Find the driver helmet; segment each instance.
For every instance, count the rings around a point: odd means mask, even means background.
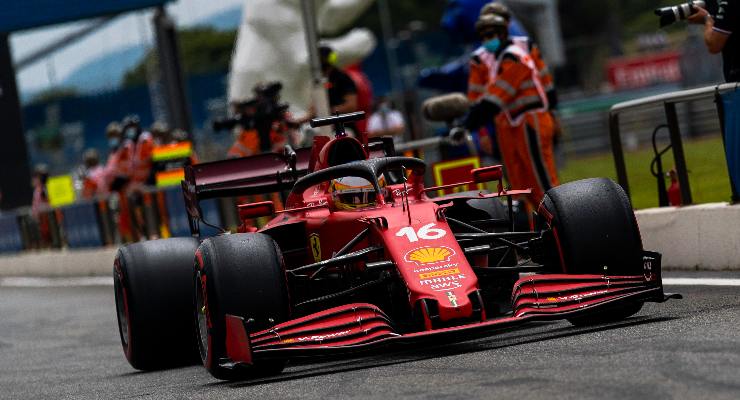
[[[332,180],[329,188],[335,207],[340,210],[350,210],[368,207],[376,205],[376,198],[377,194],[371,182],[363,178],[350,176],[339,178]],[[386,184],[382,175],[378,180],[379,185],[382,189]]]

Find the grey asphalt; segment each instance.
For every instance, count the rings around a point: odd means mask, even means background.
[[[740,287],[678,286],[665,289],[684,294],[684,299],[661,304],[649,304],[634,318],[612,325],[578,329],[565,322],[541,324],[465,343],[373,354],[368,357],[291,365],[281,376],[253,382],[227,383],[217,381],[199,366],[149,373],[137,372],[128,365],[121,351],[115,319],[112,286],[96,287],[28,288],[0,287],[0,399],[76,398],[143,398],[166,399],[197,398],[224,399],[228,398],[281,399],[371,398],[388,400],[398,398],[576,399],[585,398],[612,399],[740,399]],[[740,273],[683,273],[665,274],[674,277],[713,277],[740,278]]]

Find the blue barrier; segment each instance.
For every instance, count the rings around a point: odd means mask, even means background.
[[[166,208],[167,209],[170,233],[174,237],[179,237],[190,236],[190,231],[187,214],[181,189],[177,187],[164,190]],[[203,214],[204,220],[213,225],[217,226],[221,226],[221,218],[218,206],[218,199],[212,199],[199,202]],[[220,232],[216,229],[208,226],[204,224],[200,224],[200,232],[202,237],[214,236]]]
[[[61,208],[63,218],[62,225],[68,248],[100,247],[104,245],[104,241],[100,229],[99,218],[95,202],[87,201],[83,201]]]
[[[18,220],[16,213],[8,213],[6,214],[0,214],[0,253],[17,252],[23,250],[23,246],[22,237]]]
[[[734,90],[720,95],[722,103],[723,133],[728,171],[733,189],[733,200],[736,201],[740,200],[737,191],[740,187],[740,91]]]

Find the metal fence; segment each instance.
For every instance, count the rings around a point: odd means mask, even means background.
[[[568,152],[572,155],[582,155],[609,151],[611,147],[610,137],[606,134],[609,130],[609,117],[611,104],[585,111],[568,112],[566,103],[562,118],[563,125],[566,135],[565,142]],[[694,137],[720,133],[720,126],[716,106],[712,97],[694,99],[677,105],[677,112],[679,116],[679,124],[682,134],[687,137]],[[644,106],[633,110],[622,118],[620,122],[624,145],[629,151],[651,142],[651,133],[655,126],[657,121],[665,121],[663,106],[659,104],[644,104]]]
[[[624,116],[628,113],[633,118],[649,112],[650,119],[642,120],[646,122],[655,125],[655,121],[666,121],[670,135],[670,140],[680,187],[682,204],[693,204],[686,166],[682,140],[682,136],[691,136],[706,130],[721,132],[720,119],[715,102],[717,97],[724,93],[737,90],[738,84],[730,83],[680,91],[676,91],[619,103],[611,107],[609,114],[609,135],[619,183],[629,195],[629,186],[623,148],[625,138],[631,131],[634,125],[630,125],[631,120]],[[736,197],[735,188],[733,188],[733,197]]]

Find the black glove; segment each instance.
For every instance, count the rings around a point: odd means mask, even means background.
[[[500,106],[490,101],[483,99],[472,106],[463,124],[468,131],[475,131],[485,125],[495,117],[501,110]]]

